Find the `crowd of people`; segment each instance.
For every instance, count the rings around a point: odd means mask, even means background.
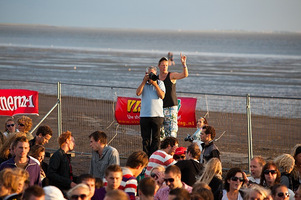
[[[85,174],[77,175],[73,173],[71,160],[76,141],[76,137],[69,131],[63,132],[58,138],[59,148],[51,156],[47,164],[44,160],[46,151],[45,146],[52,137],[52,129],[47,125],[39,126],[34,137],[31,133],[32,120],[28,116],[23,116],[15,120],[11,118],[5,121],[5,131],[0,134],[0,200],[45,200],[61,200],[65,199],[100,200],[146,200],[150,199],[161,200],[243,200],[272,200],[301,200],[301,144],[297,144],[292,149],[291,154],[283,154],[273,159],[267,160],[260,156],[253,157],[250,164],[251,173],[248,175],[238,166],[230,169],[223,175],[220,151],[214,142],[216,133],[214,127],[209,124],[206,118],[200,117],[197,121],[197,129],[195,133],[184,139],[191,142],[187,147],[181,147],[177,138],[177,99],[175,91],[176,80],[188,77],[188,71],[186,63],[186,56],[181,55],[181,62],[184,70],[180,73],[167,71],[170,63],[174,63],[172,54],[169,54],[169,59],[164,57],[159,60],[158,65],[160,72],[157,76],[157,67],[149,67],[141,83],[135,93],[141,97],[140,123],[142,140],[142,150],[133,152],[128,156],[125,166],[120,166],[120,159],[118,150],[107,143],[107,134],[102,131],[95,131],[88,136],[92,153],[90,167]]]

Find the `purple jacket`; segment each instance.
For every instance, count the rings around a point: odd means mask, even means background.
[[[29,160],[28,164],[25,168],[25,169],[29,174],[29,176],[30,186],[37,184],[36,185],[42,186],[41,182],[40,173],[40,168],[39,164],[32,159],[28,156],[27,157]],[[16,168],[17,166],[14,160],[15,157],[13,157],[8,160],[2,163],[1,163],[0,167],[0,171],[5,168]]]

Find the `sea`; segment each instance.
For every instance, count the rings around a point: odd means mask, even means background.
[[[115,29],[61,27],[37,25],[14,25],[0,24],[0,88],[22,88],[38,90],[43,93],[56,93],[51,88],[44,85],[60,82],[64,84],[135,89],[141,82],[147,66],[157,66],[160,58],[172,52],[174,56],[175,66],[170,66],[169,71],[181,72],[182,68],[180,60],[180,53],[186,55],[189,74],[187,78],[177,81],[177,93],[208,94],[226,96],[245,96],[249,93],[251,96],[295,99],[299,100],[297,104],[299,110],[294,115],[300,116],[301,82],[301,33],[266,32],[258,33],[249,32],[219,31],[151,30],[137,30]],[[84,97],[93,96],[93,90],[88,94],[79,90],[75,93],[67,90],[65,95],[72,95]],[[103,99],[112,99],[110,95],[103,93],[96,98]],[[128,96],[135,96],[135,90],[129,90],[131,94],[124,94]]]

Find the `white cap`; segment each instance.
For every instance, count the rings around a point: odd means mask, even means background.
[[[45,200],[66,200],[63,195],[61,191],[61,190],[54,186],[47,186],[43,188],[43,189],[45,193]]]

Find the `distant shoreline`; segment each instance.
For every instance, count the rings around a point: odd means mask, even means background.
[[[265,34],[269,35],[270,34],[274,35],[291,34],[301,34],[301,32],[280,31],[254,31],[234,30],[177,30],[151,29],[136,29],[116,28],[112,28],[92,27],[83,27],[63,26],[48,25],[42,24],[26,24],[6,23],[0,23],[0,28],[5,26],[10,27],[23,27],[40,28],[57,29],[82,30],[100,30],[105,31],[103,30],[114,31],[127,31],[132,32],[130,31],[149,32],[160,32],[181,33],[205,33],[226,34]]]

